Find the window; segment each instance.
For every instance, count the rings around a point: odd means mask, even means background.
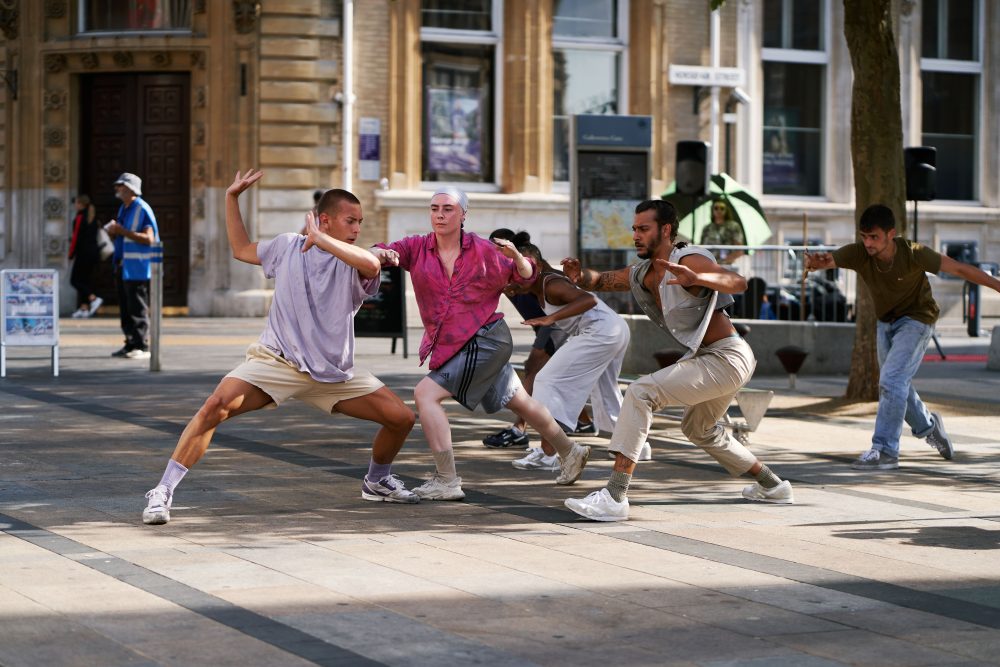
[[[922,144],[937,148],[936,181],[936,194],[939,199],[972,200],[976,198],[979,111],[982,64],[980,58],[981,49],[980,20],[982,6],[980,0],[924,0],[922,16]]]
[[[499,36],[493,27],[499,24],[494,4],[488,0],[425,0],[421,6],[421,48],[423,68],[423,133],[422,180],[494,183],[496,83]]]
[[[569,118],[576,114],[621,114],[625,106],[624,99],[625,35],[626,3],[613,0],[555,0],[553,17],[554,117],[553,150],[553,180],[558,181],[569,181]]]
[[[491,30],[492,18],[490,8],[490,0],[426,0],[422,2],[421,13],[421,23],[423,27],[443,29],[481,31],[487,32]]]
[[[101,31],[167,31],[180,30],[189,31],[191,27],[191,0],[82,0],[80,15],[80,32]]]
[[[766,194],[822,195],[823,134],[824,128],[823,115],[827,61],[824,14],[826,3],[813,0],[765,0],[764,7],[763,89],[764,93],[763,148],[763,189]]]

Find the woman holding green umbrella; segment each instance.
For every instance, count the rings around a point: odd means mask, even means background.
[[[740,246],[747,244],[742,225],[733,218],[730,208],[725,198],[718,198],[711,203],[711,223],[703,228],[699,244],[703,246],[735,245]],[[712,251],[720,265],[731,265],[739,258],[745,255],[745,250],[725,250],[717,249]]]
[[[677,207],[679,211],[689,211],[678,221],[678,233],[694,242],[705,243],[702,239],[703,230],[713,224],[713,214],[711,209],[719,200],[723,200],[728,208],[729,217],[741,226],[746,245],[752,247],[764,244],[773,235],[757,197],[725,172],[711,176],[709,183],[709,197],[699,203],[691,210],[689,205],[685,207]],[[672,184],[661,197],[672,202],[676,199],[688,199],[676,193],[676,185]]]

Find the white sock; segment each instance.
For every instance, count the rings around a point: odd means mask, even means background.
[[[445,483],[450,482],[456,478],[457,474],[453,449],[449,449],[446,451],[432,451],[432,455],[434,459],[438,475]]]
[[[180,482],[189,469],[172,459],[168,463],[158,486],[163,486],[167,488],[170,495],[172,495],[175,488]]]

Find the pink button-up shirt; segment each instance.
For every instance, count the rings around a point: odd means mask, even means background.
[[[419,350],[421,364],[430,356],[429,369],[437,369],[458,352],[476,333],[480,327],[503,318],[503,314],[496,311],[503,288],[509,283],[528,284],[536,280],[537,268],[531,260],[532,274],[528,279],[522,278],[516,269],[515,262],[502,254],[493,243],[472,233],[463,232],[460,252],[450,279],[437,251],[435,235],[411,236],[379,247],[392,249],[398,253],[400,266],[409,272],[425,332]]]

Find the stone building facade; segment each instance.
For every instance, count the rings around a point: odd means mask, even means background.
[[[696,88],[669,83],[669,66],[710,64],[708,0],[611,0],[585,3],[551,0],[2,0],[0,9],[0,213],[0,268],[53,267],[68,275],[66,248],[72,196],[85,191],[96,200],[102,220],[115,214],[110,183],[120,170],[137,172],[160,220],[165,244],[165,303],[176,311],[200,315],[260,314],[267,307],[269,287],[259,270],[231,260],[224,228],[224,192],[237,168],[262,167],[266,178],[243,202],[254,239],[299,230],[315,189],[347,185],[363,200],[363,243],[426,232],[429,195],[439,183],[454,183],[470,192],[469,229],[482,233],[501,226],[528,230],[546,255],[559,259],[571,250],[570,201],[564,134],[568,115],[583,112],[649,115],[652,119],[650,193],[659,194],[673,181],[676,141],[709,138],[709,97]],[[721,12],[720,65],[745,70],[744,104],[723,88],[721,110],[730,112],[719,145],[719,164],[761,197],[777,244],[801,241],[803,213],[810,218],[810,238],[831,244],[849,241],[853,233],[853,179],[850,156],[850,60],[843,34],[843,5],[835,0],[729,0]],[[920,240],[940,249],[945,242],[975,242],[980,258],[1000,258],[1000,42],[985,37],[1000,30],[1000,6],[986,0],[900,0],[897,13],[904,119],[904,145],[939,145],[939,199],[920,203]],[[345,41],[349,42],[353,91],[345,91]],[[461,118],[464,128],[449,139],[437,127]],[[351,127],[344,133],[345,102],[351,102]],[[63,310],[72,310],[72,294],[65,288]]]

